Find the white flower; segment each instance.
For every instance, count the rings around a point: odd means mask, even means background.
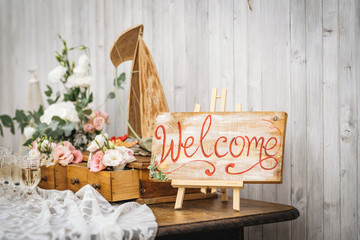
[[[88,147],[87,150],[90,152],[94,152],[98,150],[99,148],[99,147],[95,141],[92,141]]]
[[[67,80],[66,84],[64,85],[68,88],[74,88],[78,87],[89,88],[93,81],[93,78],[90,76],[78,77],[74,75],[71,75]]]
[[[94,152],[99,149],[103,147],[104,147],[105,143],[106,143],[108,138],[108,134],[104,133],[105,134],[100,134],[95,137],[95,140],[92,141],[87,149],[88,151],[93,152]]]
[[[85,54],[84,54],[80,56],[78,61],[78,65],[85,68],[86,67],[87,69],[90,63],[90,61],[87,55]]]
[[[30,139],[36,130],[35,128],[28,126],[24,128],[24,135],[26,139]]]
[[[99,147],[103,147],[107,141],[108,137],[108,134],[104,133],[102,134],[100,134],[95,137],[95,141],[101,146]]]
[[[43,115],[39,118],[41,122],[49,124],[50,123],[53,116],[58,116],[63,119],[66,120],[76,123],[80,122],[80,120],[78,116],[78,114],[73,103],[71,102],[59,102],[61,103],[56,103],[51,105],[45,110]]]
[[[47,151],[50,147],[51,150],[51,146],[49,141],[48,140],[44,140],[41,144],[40,147],[40,151],[43,152]]]
[[[113,149],[110,149],[106,151],[102,160],[102,163],[106,166],[111,166],[115,167],[120,165],[121,163],[125,163],[127,162],[123,159],[123,155],[117,150]]]
[[[59,82],[62,77],[63,77],[67,70],[65,67],[61,66],[57,66],[48,73],[48,79],[49,81],[54,83]]]
[[[128,163],[135,161],[137,159],[134,156],[134,152],[130,149],[123,146],[116,146],[115,149],[119,151],[123,156],[123,159]]]
[[[81,55],[78,61],[78,66],[74,68],[74,72],[76,77],[85,77],[87,75],[89,68],[90,61],[86,54],[82,55]]]
[[[36,158],[40,157],[40,153],[41,154],[39,150],[36,148],[32,149],[29,151],[29,157],[34,158]]]

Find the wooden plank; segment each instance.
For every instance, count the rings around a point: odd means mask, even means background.
[[[112,187],[111,176],[112,173],[108,171],[93,172],[89,171],[88,174],[88,180],[87,178],[88,184],[89,184],[97,190],[107,201],[111,201],[113,200],[113,196],[112,192],[116,192],[115,188],[113,191]]]
[[[307,219],[307,239],[323,239],[324,232],[323,231],[323,189],[324,185],[323,170],[324,166],[323,149],[323,100],[322,49],[323,30],[322,25],[322,3],[317,1],[306,2],[306,55],[307,63],[306,67],[307,75],[307,124],[306,162],[307,170],[307,212],[312,214]]]
[[[175,206],[174,208],[176,209],[180,209],[182,208],[183,200],[184,200],[185,188],[183,187],[179,187],[178,190],[176,199]]]
[[[247,111],[262,111],[262,86],[262,76],[261,72],[262,72],[261,60],[262,56],[261,51],[259,51],[261,45],[262,37],[261,16],[262,18],[262,1],[251,1],[253,11],[246,11],[247,15],[247,59],[248,63],[247,70],[247,99],[246,103]],[[247,187],[248,191],[248,197],[252,199],[260,200],[264,197],[262,192],[263,186],[261,185],[250,185]],[[262,239],[262,226],[249,227],[249,239],[253,240]]]
[[[240,211],[240,188],[234,188],[233,191],[233,209],[237,211]]]
[[[62,166],[58,164],[54,166],[54,171],[55,181],[54,188],[58,190],[66,190],[67,188],[67,168],[66,166]]]
[[[247,182],[282,182],[282,160],[286,119],[286,112],[218,112],[216,113],[160,113],[155,122],[155,135],[153,139],[152,158],[157,165],[157,169],[167,175],[167,179],[197,179],[240,180]],[[232,146],[237,138],[242,139],[243,145],[238,151],[234,152]],[[221,139],[225,139],[223,143],[219,143]],[[272,161],[264,163],[267,159]],[[202,131],[207,131],[204,136]],[[205,140],[207,133],[209,137]],[[232,161],[237,160],[236,164]]]
[[[261,15],[262,21],[261,25],[262,33],[261,49],[262,73],[262,108],[267,110],[276,111],[287,111],[289,114],[289,118],[291,118],[289,101],[290,97],[288,89],[290,88],[289,61],[288,42],[290,41],[289,36],[289,5],[287,1],[263,1],[261,9]],[[290,175],[291,167],[285,162],[283,170],[283,179],[287,179],[280,185],[275,185],[263,186],[263,201],[278,202],[290,204],[290,192],[291,186]],[[290,226],[290,221],[289,223],[273,224],[268,224],[263,226],[263,235],[268,239],[277,239],[277,236],[281,236],[284,239],[291,239]],[[285,150],[284,159],[290,159],[290,148]],[[286,132],[287,138],[291,136],[291,130]],[[287,145],[291,145],[290,140]]]
[[[324,166],[324,178],[326,182],[324,186],[324,239],[341,239],[340,232],[341,224],[339,216],[341,216],[340,203],[340,165],[339,161],[340,157],[339,128],[339,118],[333,116],[340,116],[339,96],[338,49],[339,44],[338,39],[339,34],[338,23],[338,0],[328,0],[323,2],[323,71],[324,93],[324,123],[326,127],[324,127],[324,145],[327,149],[324,149],[324,160],[326,160],[326,166]]]
[[[247,35],[247,12],[249,11],[247,7],[247,3],[244,1],[234,1],[234,92],[236,89],[236,96],[234,101],[239,102],[245,106],[247,106],[247,97],[248,93],[247,89],[248,83],[248,58]],[[246,198],[248,197],[248,187],[241,189],[241,195]],[[248,228],[244,228],[244,239],[248,239]],[[238,105],[237,104],[234,111],[238,111],[237,109]]]
[[[67,183],[68,189],[74,192],[76,192],[88,183],[88,173],[89,171],[87,167],[86,168],[86,163],[81,163],[79,164],[71,164],[67,166]]]
[[[307,116],[306,107],[306,97],[307,87],[305,79],[306,79],[306,26],[305,22],[306,18],[306,2],[301,0],[291,0],[290,5],[290,14],[291,18],[290,29],[290,39],[291,63],[290,67],[291,89],[291,97],[292,95],[291,108],[292,112],[291,123],[289,121],[289,127],[292,128],[291,161],[292,166],[291,171],[291,185],[292,183],[291,203],[297,207],[301,213],[298,219],[294,220],[291,225],[292,239],[297,240],[306,239],[307,199],[306,183],[307,179],[307,172],[304,163],[304,159],[306,159],[306,133],[307,125],[306,120]]]
[[[111,181],[112,197],[112,201],[117,201],[131,199],[135,199],[140,197],[139,189],[139,183],[138,170],[126,170],[122,171],[118,171],[110,172],[111,174]]]
[[[340,160],[341,178],[340,182],[341,192],[341,213],[340,217],[341,225],[341,239],[354,239],[358,238],[358,218],[357,213],[358,201],[356,192],[359,191],[359,187],[354,183],[358,181],[358,174],[356,166],[360,161],[355,157],[358,153],[359,130],[357,124],[357,106],[358,106],[356,88],[359,83],[358,68],[356,71],[357,62],[360,58],[356,58],[356,52],[355,50],[359,43],[359,17],[358,19],[359,4],[357,0],[346,1],[340,0],[338,4],[340,12],[339,19],[339,46],[340,50],[338,70],[339,71],[340,105]]]
[[[233,187],[240,188],[244,187],[244,186],[243,182],[239,181],[221,180],[197,180],[177,179],[173,179],[172,182],[172,186],[174,187],[183,186],[187,188],[195,188],[203,186],[214,187],[221,187],[225,186],[231,188],[235,188]]]
[[[185,70],[186,72],[186,42],[185,35],[186,37],[185,20],[185,1],[173,1],[173,8],[172,17],[174,18],[172,27],[175,29],[172,32],[171,41],[173,41],[173,47],[172,51],[174,55],[173,62],[174,77],[173,75],[174,86],[174,90],[176,89],[173,94],[175,95],[174,100],[174,111],[190,111],[193,105],[193,102],[191,106],[186,106],[186,93],[188,88],[189,87],[185,85],[186,83],[185,79],[186,75]]]
[[[177,195],[170,195],[168,196],[162,196],[147,198],[139,198],[135,200],[137,202],[141,204],[151,204],[168,203],[172,203],[172,206],[176,199]],[[188,190],[186,189],[184,197],[184,201],[191,200],[196,200],[214,198],[218,198],[218,196],[215,192],[215,194],[211,194],[209,193],[205,195],[206,194],[200,193],[187,193]]]

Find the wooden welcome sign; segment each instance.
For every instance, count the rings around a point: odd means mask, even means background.
[[[231,180],[249,183],[282,183],[283,158],[287,113],[283,112],[215,112],[210,113],[160,113],[155,120],[155,124],[152,151],[152,163],[160,173],[170,180],[178,179],[195,180]]]

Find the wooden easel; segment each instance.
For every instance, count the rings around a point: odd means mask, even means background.
[[[206,194],[207,188],[211,188],[211,193],[216,192],[216,188],[221,188],[221,198],[224,202],[228,201],[227,188],[233,188],[233,209],[236,211],[240,211],[240,191],[244,186],[243,181],[217,180],[193,180],[173,179],[171,184],[174,188],[178,188],[178,190],[175,205],[175,209],[181,209],[183,203],[185,191],[186,188],[201,188],[202,193]],[[221,96],[217,96],[217,88],[213,88],[212,92],[210,108],[210,112],[216,112],[216,102],[219,97],[221,99],[220,106],[220,112],[225,112],[226,100],[227,91],[224,87],[222,90]],[[200,104],[195,104],[194,112],[200,112],[201,108]],[[235,105],[235,111],[241,111],[241,103]]]

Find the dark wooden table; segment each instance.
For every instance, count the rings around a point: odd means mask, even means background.
[[[240,212],[235,212],[232,208],[232,200],[229,196],[229,202],[223,203],[220,198],[212,199],[185,201],[183,204],[183,209],[179,210],[174,210],[174,203],[168,203],[149,205],[155,215],[158,225],[157,239],[213,239],[219,239],[223,240],[234,239],[243,239],[243,233],[244,227],[292,220],[299,217],[299,211],[295,208],[291,206],[247,199],[241,199],[241,207]]]

